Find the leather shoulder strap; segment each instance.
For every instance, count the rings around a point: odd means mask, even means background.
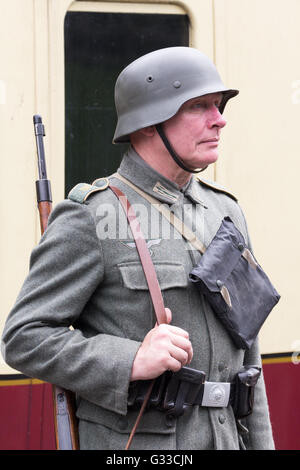
[[[140,226],[133,209],[126,197],[119,189],[111,185],[109,187],[118,198],[122,206],[133,234],[145,275],[148,284],[149,290],[156,316],[158,324],[167,323],[167,319],[163,300],[155,269],[145,240],[141,234]],[[129,450],[134,436],[145,409],[155,382],[154,378],[150,383],[150,384],[139,412],[125,448],[125,450]]]
[[[154,266],[146,243],[141,231],[138,220],[131,205],[126,197],[121,190],[114,186],[109,185],[109,187],[119,199],[125,213],[135,241],[145,275],[156,316],[158,324],[167,323],[167,321],[164,304],[161,291]]]

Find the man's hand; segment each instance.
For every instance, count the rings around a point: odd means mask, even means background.
[[[193,355],[193,351],[191,343],[189,340],[189,334],[184,330],[175,326],[169,325],[172,318],[171,311],[166,308],[166,311],[168,324],[156,325],[145,337],[137,353],[133,363],[131,381],[152,379],[157,377],[167,370],[175,372],[181,369],[181,367],[191,362]]]

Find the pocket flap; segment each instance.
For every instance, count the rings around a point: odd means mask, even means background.
[[[154,263],[154,266],[160,287],[163,290],[179,287],[186,287],[188,284],[188,279],[184,269],[183,265],[179,263],[162,262],[160,263]],[[134,262],[121,263],[117,265],[121,274],[124,286],[133,290],[148,290],[148,286],[142,266],[140,262],[132,261]]]

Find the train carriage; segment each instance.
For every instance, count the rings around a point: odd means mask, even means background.
[[[37,113],[42,115],[46,130],[45,145],[48,175],[51,181],[54,205],[65,198],[71,188],[80,181],[92,182],[97,176],[106,176],[116,170],[125,147],[111,145],[116,119],[113,98],[114,82],[121,69],[138,56],[159,48],[180,45],[196,47],[212,58],[226,83],[240,90],[240,94],[232,106],[226,108],[227,127],[224,131],[219,161],[206,170],[206,178],[221,183],[236,195],[245,212],[255,253],[281,295],[281,299],[263,326],[259,337],[276,449],[300,449],[300,409],[298,397],[300,389],[300,324],[297,295],[298,291],[300,255],[297,245],[300,234],[298,180],[300,170],[299,147],[300,84],[299,27],[300,4],[298,0],[198,0],[89,1],[53,0],[0,0],[0,154],[2,175],[0,189],[1,221],[0,243],[1,257],[1,330],[27,273],[30,252],[39,240],[40,232],[35,192],[37,165],[32,116]],[[51,386],[36,379],[27,377],[12,369],[0,359],[0,449],[55,449],[53,410]]]

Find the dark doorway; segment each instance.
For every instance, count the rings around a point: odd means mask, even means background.
[[[114,85],[117,77],[123,68],[135,59],[144,54],[160,48],[174,46],[189,46],[189,23],[187,15],[167,14],[145,14],[78,12],[70,12],[66,15],[64,28],[65,44],[65,190],[66,196],[74,185],[80,182],[91,183],[95,178],[107,176],[117,169],[127,145],[113,145],[112,140],[116,123],[116,115],[114,107]]]

